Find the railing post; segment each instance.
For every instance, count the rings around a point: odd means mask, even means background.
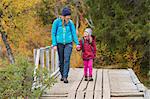
[[[54,72],[55,71],[54,67],[55,69],[54,58],[54,49],[52,47],[51,52],[51,71]]]
[[[37,51],[35,48],[33,51],[34,57],[33,55],[34,59],[34,64],[35,64]]]
[[[35,49],[36,52],[35,63],[34,76],[34,81],[36,81],[36,75],[35,77],[36,73],[37,68],[38,70],[39,61],[40,53],[40,49]]]
[[[56,50],[55,55],[55,70],[57,70],[59,66],[59,62],[58,53]]]
[[[49,48],[46,48],[46,66],[48,70],[49,71],[50,71],[49,62]]]
[[[40,64],[43,69],[44,67],[44,48],[40,48]]]

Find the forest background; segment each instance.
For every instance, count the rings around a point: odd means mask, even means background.
[[[94,62],[94,68],[132,68],[138,76],[143,83],[148,87],[150,87],[150,0],[0,0],[0,68],[7,67],[8,63],[13,63],[16,58],[20,55],[28,57],[29,61],[33,61],[33,49],[52,45],[51,44],[51,29],[52,23],[61,13],[62,7],[69,6],[71,9],[72,15],[72,19],[76,25],[78,37],[81,38],[86,27],[90,27],[93,29],[93,33],[96,37],[97,49],[97,56]],[[82,67],[81,53],[77,52],[74,47],[71,59],[71,67]]]

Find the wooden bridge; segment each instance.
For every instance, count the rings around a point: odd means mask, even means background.
[[[56,52],[50,47],[46,48],[35,49],[34,51],[35,66],[35,72],[33,73],[36,73],[36,69],[45,67],[49,70],[50,77],[55,76],[57,81],[50,89],[46,89],[44,94],[39,98],[42,99],[150,99],[150,93],[138,79],[132,69],[93,69],[93,75],[94,81],[84,81],[83,72],[83,68],[71,68],[69,74],[69,78],[68,76],[69,83],[67,84],[63,83],[60,79],[59,75],[58,58],[57,52]],[[46,58],[43,57],[47,56],[46,57]],[[51,60],[50,58],[51,55]]]

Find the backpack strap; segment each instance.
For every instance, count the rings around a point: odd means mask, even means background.
[[[86,51],[84,49],[84,38],[80,39],[82,40],[82,52]],[[91,44],[91,48],[93,53],[94,53],[94,46],[93,48],[92,43],[88,43]]]
[[[71,24],[70,19],[68,24],[69,24],[70,31],[71,31],[72,38],[73,40],[72,28],[71,29]]]

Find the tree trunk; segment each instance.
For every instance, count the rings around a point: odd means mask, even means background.
[[[2,46],[0,44],[0,57],[2,57]]]
[[[57,0],[54,10],[55,10],[55,15],[58,19],[59,15],[59,11],[60,5],[60,0]]]
[[[12,51],[9,44],[7,40],[6,34],[2,33],[1,32],[1,36],[7,51],[7,55],[9,60],[11,64],[14,64],[15,60],[14,62],[14,58],[12,52]]]
[[[78,36],[78,34],[79,22],[79,18],[78,11],[80,4],[78,0],[75,1],[76,9],[76,30]]]

